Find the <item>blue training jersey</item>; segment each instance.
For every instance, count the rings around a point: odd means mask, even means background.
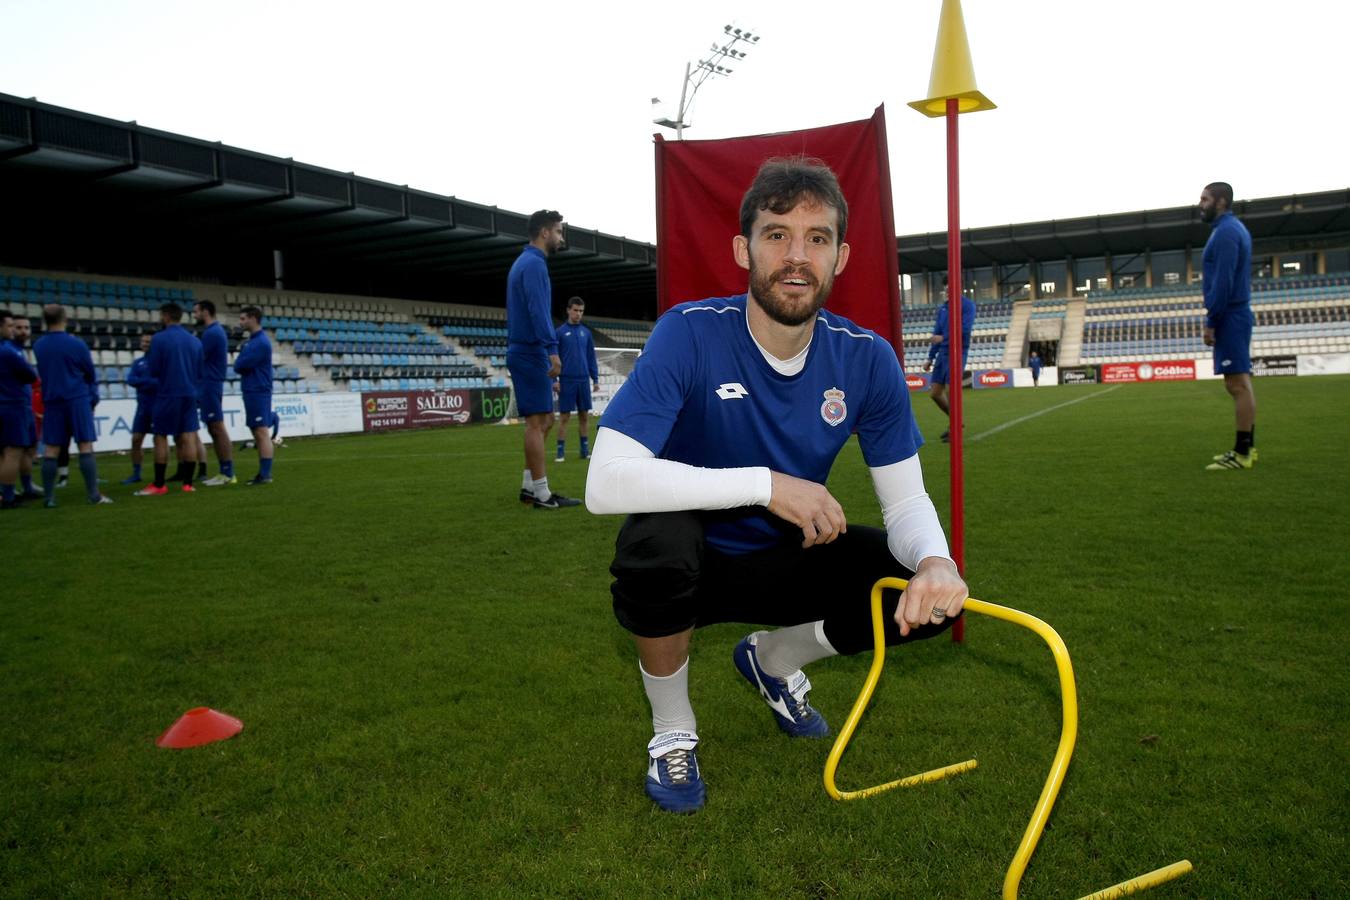
[[[241,393],[253,395],[260,394],[271,394],[273,387],[274,369],[272,363],[272,346],[265,331],[259,330],[242,345],[236,357],[234,369],[241,377]]]
[[[82,340],[64,331],[46,333],[34,344],[34,351],[38,361],[38,371],[42,384],[43,404],[64,403],[81,400],[93,400],[96,396],[96,374],[90,350]]]
[[[527,245],[510,269],[507,282],[507,309],[508,351],[549,355],[557,353],[557,341],[550,313],[552,292],[545,254],[535,246]]]
[[[1215,328],[1232,308],[1250,305],[1251,287],[1251,236],[1246,227],[1229,211],[1214,220],[1211,234],[1205,246],[1202,257],[1202,287],[1208,327]]]
[[[773,371],[750,335],[746,319],[746,294],[679,304],[660,318],[632,373],[606,409],[602,424],[642,443],[658,457],[706,468],[758,466],[824,484],[834,461],[851,434],[857,432],[865,461],[872,467],[890,465],[914,455],[922,444],[901,367],[891,346],[878,335],[824,310],[818,313],[804,369],[789,377]],[[799,531],[758,506],[707,515],[704,528],[707,542],[721,552],[737,554],[766,548]]]
[[[11,406],[31,407],[32,399],[32,384],[38,377],[37,372],[28,364],[21,351],[15,344],[7,341],[0,341],[0,404]]]
[[[228,336],[223,326],[217,321],[208,326],[202,333],[200,337],[203,353],[203,373],[202,380],[204,384],[218,385],[223,384],[227,377],[228,357]]]
[[[157,396],[161,398],[195,398],[202,379],[203,363],[202,344],[179,324],[168,326],[154,336],[147,356],[149,373],[157,381]]]
[[[939,353],[946,357],[950,350],[949,320],[949,308],[944,304],[937,312],[932,334],[942,336],[942,343],[930,345],[929,360],[936,359]],[[963,361],[968,353],[971,343],[974,323],[977,314],[975,301],[968,297],[962,297],[962,355]]]
[[[142,356],[135,360],[129,369],[125,380],[127,384],[135,389],[137,403],[151,403],[156,397],[157,389],[157,381],[150,373],[148,356]]]
[[[589,378],[593,382],[598,380],[598,366],[596,358],[593,334],[584,324],[573,325],[565,321],[556,331],[558,350],[562,365],[560,379],[583,380]]]

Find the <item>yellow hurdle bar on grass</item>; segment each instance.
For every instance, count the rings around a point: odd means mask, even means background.
[[[1050,646],[1059,674],[1063,706],[1062,732],[1050,772],[1004,880],[1002,896],[1006,900],[1016,900],[1021,879],[1043,831],[1067,770],[1076,740],[1078,718],[1075,681],[1067,649],[1055,630],[1038,618],[1013,609],[969,598],[964,603],[965,610],[1008,621],[1034,631]],[[904,591],[909,583],[904,579],[889,577],[876,581],[870,594],[874,642],[874,658],[863,687],[828,756],[824,772],[825,790],[836,800],[863,799],[891,789],[933,782],[976,768],[977,762],[972,760],[924,772],[875,786],[852,791],[841,791],[836,787],[835,774],[840,760],[874,692],[884,666],[885,644],[882,593],[886,587]],[[1102,900],[1127,896],[1176,878],[1191,871],[1191,862],[1183,860],[1093,894],[1083,900]]]

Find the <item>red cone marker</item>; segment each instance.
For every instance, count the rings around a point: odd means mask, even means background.
[[[206,707],[198,707],[189,710],[164,732],[156,742],[158,747],[179,749],[197,746],[230,738],[239,733],[244,725],[239,719]]]

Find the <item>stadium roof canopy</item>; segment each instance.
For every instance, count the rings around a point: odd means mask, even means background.
[[[4,199],[7,239],[0,244],[0,259],[15,265],[272,287],[274,249],[283,252],[286,288],[503,306],[505,275],[526,239],[527,215],[279,158],[0,94],[0,194]],[[588,299],[592,312],[649,319],[655,306],[655,247],[569,224],[568,247],[550,261],[556,300],[576,294]]]
[[[1210,234],[1210,227],[1201,221],[1197,206],[1187,206],[962,230],[962,268],[1021,264],[1033,261],[1076,259],[1202,247]],[[1233,209],[1252,233],[1254,253],[1276,253],[1343,247],[1350,242],[1350,188],[1325,192],[1235,201]],[[945,231],[899,237],[900,271],[910,274],[946,271],[947,236]]]
[[[491,305],[503,305],[505,274],[524,241],[528,215],[74,111],[0,93],[0,183],[8,236],[0,244],[0,262],[26,267],[269,287],[273,284],[273,250],[283,253],[286,288]],[[1193,205],[963,230],[963,264],[968,268],[1201,247],[1209,233]],[[569,246],[550,261],[557,311],[567,296],[582,295],[593,314],[648,319],[655,317],[656,247],[569,224]],[[1234,208],[1252,232],[1257,254],[1301,251],[1350,245],[1350,190],[1238,201]],[[909,274],[946,271],[946,231],[898,237],[900,271]]]

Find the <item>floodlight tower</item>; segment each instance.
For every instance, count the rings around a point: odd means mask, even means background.
[[[678,140],[682,140],[682,132],[690,124],[685,120],[698,90],[711,77],[729,77],[734,71],[725,63],[734,63],[746,59],[747,53],[740,45],[753,46],[759,42],[761,36],[727,23],[719,42],[713,42],[706,57],[699,60],[697,64],[687,63],[677,118],[672,121],[669,117],[653,119],[655,124],[674,129]]]

